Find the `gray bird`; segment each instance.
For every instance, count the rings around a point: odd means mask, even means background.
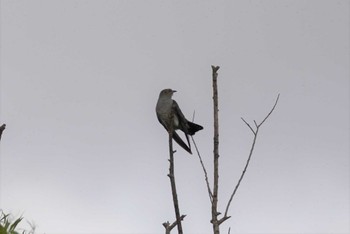
[[[156,111],[157,117],[160,123],[164,126],[167,131],[169,131],[170,127],[171,112],[172,108],[174,110],[173,123],[173,130],[174,130],[172,135],[174,140],[184,149],[192,155],[190,143],[188,135],[194,135],[198,131],[203,129],[203,127],[187,120],[180,109],[176,101],[172,99],[172,94],[177,91],[170,89],[165,89],[160,92],[158,101],[156,107]],[[184,132],[188,143],[188,145],[182,140],[176,132],[178,129]]]

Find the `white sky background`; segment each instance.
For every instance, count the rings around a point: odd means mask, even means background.
[[[0,206],[4,211],[25,217],[36,224],[38,233],[164,233],[163,222],[175,220],[168,176],[168,156],[167,133],[156,119],[155,106],[160,91],[165,87],[179,90],[174,96],[188,119],[196,111],[195,121],[205,127],[195,137],[211,177],[212,173],[212,107],[211,64],[219,65],[220,151],[220,182],[219,203],[222,213],[245,163],[253,135],[240,119],[260,121],[270,110],[278,93],[282,93],[280,101],[274,113],[261,129],[255,151],[249,168],[229,212],[232,217],[220,227],[225,234],[230,226],[233,233],[349,233],[349,1],[120,1],[3,1],[1,5],[1,105],[0,124],[7,123],[1,143],[1,169]],[[200,164],[196,155],[190,156],[175,144],[176,179],[181,212],[187,215],[183,224],[185,233],[212,233],[209,201]]]

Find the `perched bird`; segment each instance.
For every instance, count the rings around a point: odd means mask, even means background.
[[[169,132],[170,128],[171,112],[173,109],[173,129],[172,136],[175,141],[184,149],[192,155],[190,143],[188,135],[194,135],[198,131],[203,129],[203,127],[187,120],[183,114],[176,101],[172,99],[172,94],[177,91],[170,89],[165,89],[160,92],[158,101],[156,107],[156,111],[157,117],[159,121],[165,128]],[[175,130],[179,130],[183,131],[186,137],[188,145],[179,137]]]

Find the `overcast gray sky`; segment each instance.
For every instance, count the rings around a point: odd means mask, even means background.
[[[220,226],[224,234],[231,226],[231,233],[349,233],[349,1],[155,1],[36,1],[19,1],[1,0],[1,102],[0,123],[8,124],[1,142],[1,157],[0,206],[4,211],[23,216],[37,225],[37,232],[49,234],[88,233],[165,233],[161,223],[174,220],[168,172],[167,133],[156,119],[155,106],[160,91],[165,88],[172,88],[178,91],[174,96],[186,116],[191,117],[195,109],[196,122],[204,126],[204,130],[197,133],[195,137],[210,175],[212,175],[212,108],[211,65],[219,65],[220,153],[220,180],[219,205],[222,212],[246,161],[253,135],[240,119],[260,121],[271,108],[278,93],[282,95],[275,111],[262,128],[250,166],[228,214],[233,217]],[[197,155],[190,156],[175,144],[177,151],[175,157],[177,185],[181,212],[187,215],[183,225],[186,234],[212,234],[210,222],[210,206],[202,172]]]

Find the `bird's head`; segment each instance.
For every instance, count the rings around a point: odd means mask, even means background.
[[[165,89],[160,92],[160,96],[164,97],[168,97],[171,98],[174,92],[175,94],[176,90],[169,89]]]

